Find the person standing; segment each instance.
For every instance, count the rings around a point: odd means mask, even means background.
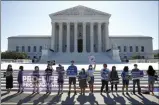
[[[69,78],[69,90],[68,94],[70,94],[71,86],[72,82],[74,86],[74,94],[76,94],[76,80],[77,72],[77,68],[74,64],[74,61],[71,61],[71,65],[68,67],[67,71],[67,75]]]
[[[94,64],[94,68],[92,65],[89,65],[89,67],[87,71],[87,77],[88,79],[87,80],[89,84],[90,92],[93,93],[94,83],[94,74],[96,66],[95,62]]]
[[[58,93],[59,95],[60,92],[63,93],[63,89],[64,77],[65,72],[64,68],[60,63],[59,66],[56,70],[56,71],[58,74],[58,82],[57,80],[58,84],[58,90],[59,88]]]
[[[39,71],[39,67],[37,66],[35,66],[35,70],[33,72],[33,76],[32,74],[33,78],[33,89],[34,87],[33,92],[34,93],[36,92],[39,93],[39,76],[40,78]],[[38,90],[35,91],[36,88]]]
[[[9,64],[7,68],[5,76],[6,78],[6,88],[8,93],[10,93],[11,89],[12,87],[13,89],[13,72],[12,65]]]
[[[124,69],[121,74],[123,84],[122,91],[123,95],[124,93],[124,89],[126,86],[126,92],[128,95],[128,88],[130,76],[129,74],[129,70],[128,66],[125,66]]]
[[[156,72],[151,65],[148,67],[147,73],[148,75],[148,84],[149,92],[152,92],[152,95],[154,95],[154,91],[153,93],[154,89],[155,77]]]
[[[112,72],[111,70],[110,75],[111,86],[111,90],[113,93],[113,85],[115,85],[116,93],[117,91],[117,84],[119,83],[119,79],[118,74],[116,70],[116,67],[114,65],[112,68]]]
[[[137,67],[137,64],[134,64],[134,70],[133,68],[131,72],[132,74],[133,79],[134,77],[133,82],[133,94],[135,94],[135,86],[137,83],[138,93],[139,94],[141,94],[140,81],[140,79],[136,78],[138,79],[134,78],[138,76],[139,73],[140,75],[140,71]]]
[[[24,88],[23,87],[23,66],[20,66],[19,69],[17,81],[18,81],[19,87],[18,92],[22,91],[20,92],[23,92]]]
[[[82,69],[78,76],[79,81],[79,85],[81,89],[81,96],[82,94],[85,95],[85,89],[87,86],[86,80],[87,78],[87,73],[86,73],[84,68],[82,68]]]
[[[51,66],[52,65],[47,65],[47,67],[45,71],[46,80],[46,84],[47,88],[46,93],[51,93],[51,78],[53,70]]]
[[[108,84],[110,77],[110,72],[107,68],[107,64],[103,64],[103,69],[101,71],[101,75],[102,79],[101,80],[102,84],[101,89],[101,95],[105,86],[106,86],[106,92],[108,93],[109,88],[108,90]]]

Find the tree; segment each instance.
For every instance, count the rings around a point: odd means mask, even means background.
[[[157,54],[156,55],[155,53],[154,58],[159,58],[159,53]]]
[[[137,59],[141,58],[137,55],[130,57],[133,59]]]
[[[27,59],[27,54],[23,52],[7,51],[6,52],[2,52],[1,55],[1,59]]]

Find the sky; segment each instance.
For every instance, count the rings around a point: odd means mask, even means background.
[[[49,16],[49,14],[63,10],[69,8],[76,6],[81,5],[111,14],[109,25],[109,35],[111,36],[115,35],[116,36],[120,35],[125,36],[135,35],[151,36],[153,39],[153,50],[158,49],[158,14],[158,8],[158,1],[2,1],[1,4],[1,51],[6,51],[8,47],[8,42],[7,38],[11,36],[22,35],[51,35],[51,20]]]

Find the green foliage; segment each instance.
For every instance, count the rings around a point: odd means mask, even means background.
[[[137,59],[141,58],[137,55],[133,56],[132,55],[132,59]]]
[[[159,53],[157,54],[156,55],[155,53],[154,58],[159,58]]]
[[[27,54],[23,52],[7,51],[6,52],[2,52],[1,55],[1,59],[27,59]]]

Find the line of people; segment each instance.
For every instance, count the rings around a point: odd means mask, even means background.
[[[68,94],[72,93],[71,92],[71,86],[73,83],[74,89],[74,94],[78,94],[76,92],[76,78],[78,78],[79,84],[79,86],[81,90],[81,94],[85,95],[85,90],[87,87],[87,83],[89,84],[89,88],[91,93],[93,93],[94,87],[94,73],[96,68],[96,64],[92,65],[89,65],[87,72],[83,67],[82,70],[78,73],[77,65],[76,67],[73,60],[72,62],[71,60],[71,65],[68,67],[66,71],[65,71],[63,66],[59,64],[59,67],[56,68],[56,71],[58,75],[57,84],[58,82],[58,94],[63,93],[63,87],[65,76],[69,78],[69,89]],[[113,88],[115,85],[115,91],[117,92],[119,81],[120,77],[119,79],[118,73],[115,66],[112,67],[112,71],[107,68],[107,64],[103,64],[103,68],[100,73],[101,75],[101,89],[100,93],[102,94],[104,88],[106,85],[105,92],[109,93],[108,85],[110,81],[111,86],[111,90],[113,93]],[[129,74],[129,70],[128,66],[125,66],[121,74],[122,81],[123,85],[122,88],[122,92],[124,95],[124,90],[126,87],[126,92],[128,95],[128,91],[129,81],[132,80],[133,80],[133,92],[135,95],[135,86],[137,83],[138,93],[141,94],[140,79],[135,73],[139,72],[141,74],[140,70],[138,69],[137,64],[134,64],[134,68]],[[156,72],[151,65],[150,65],[147,71],[148,79],[148,83],[149,91],[153,93],[151,94],[154,95],[153,90],[154,92],[154,83],[156,79]],[[4,75],[6,78],[6,89],[7,89],[9,93],[12,87],[13,89],[13,72],[12,65],[8,65],[8,67]],[[51,77],[54,70],[51,65],[48,64],[46,70],[45,69],[46,88],[46,93],[50,93],[51,91]],[[33,93],[37,92],[38,94],[39,92],[39,80],[38,80],[40,76],[39,73],[39,67],[37,66],[35,66],[35,70],[34,70],[32,75],[33,77],[33,88],[34,86]],[[19,69],[17,80],[19,85],[19,89],[18,92],[23,92],[24,89],[23,84],[23,70],[24,70],[23,66],[20,66]]]

